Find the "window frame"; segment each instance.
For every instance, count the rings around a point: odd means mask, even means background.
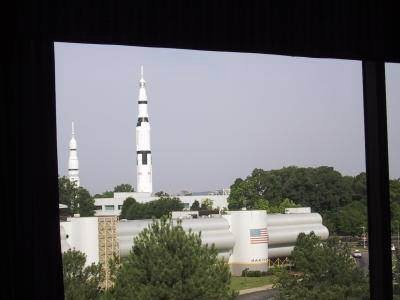
[[[18,298],[27,292],[33,298],[63,299],[63,287],[58,209],[56,123],[55,112],[54,41],[201,50],[258,53],[304,57],[363,60],[364,108],[365,116],[366,158],[369,225],[374,218],[378,223],[370,229],[370,266],[371,274],[370,281],[371,299],[392,299],[392,265],[384,258],[391,245],[386,243],[386,237],[390,236],[390,228],[378,220],[390,219],[388,191],[387,132],[386,118],[382,105],[385,106],[384,79],[381,71],[385,62],[400,62],[400,46],[394,42],[398,36],[399,20],[395,4],[384,0],[383,5],[377,1],[298,1],[281,1],[277,2],[263,1],[240,2],[207,0],[203,1],[171,1],[160,4],[156,1],[96,1],[54,1],[45,6],[15,3],[7,10],[6,29],[11,31],[11,40],[5,44],[3,87],[0,91],[6,109],[0,109],[1,121],[5,128],[2,132],[7,146],[3,148],[4,168],[6,208],[4,239],[8,241],[6,265],[7,275],[3,291],[10,298]],[[376,244],[375,238],[384,241]]]

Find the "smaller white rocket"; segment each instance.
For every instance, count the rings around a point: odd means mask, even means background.
[[[75,185],[79,187],[80,186],[79,171],[79,165],[77,153],[77,142],[75,138],[74,124],[72,121],[72,135],[71,139],[69,143],[69,151],[68,172],[68,177],[71,182],[75,183]]]

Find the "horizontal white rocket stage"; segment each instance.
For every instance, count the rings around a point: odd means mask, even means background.
[[[290,256],[298,236],[302,232],[307,234],[312,231],[323,240],[327,239],[329,235],[328,229],[322,223],[322,217],[317,213],[268,214],[262,210],[247,210],[245,211],[228,211],[226,215],[221,215],[210,218],[182,219],[182,227],[187,231],[201,232],[202,243],[215,246],[219,252],[219,256],[229,263],[233,275],[240,275],[243,269],[257,270],[264,271],[268,269],[268,259]],[[60,223],[60,227],[62,251],[72,248],[82,251],[87,255],[87,265],[101,261],[102,254],[101,239],[104,235],[101,229],[108,217],[75,217]],[[115,233],[112,243],[116,253],[122,257],[128,255],[133,245],[133,240],[143,229],[148,227],[152,220],[119,220],[115,216],[113,226],[106,231]]]

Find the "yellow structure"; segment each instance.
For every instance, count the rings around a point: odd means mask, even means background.
[[[289,258],[287,257],[280,257],[282,258],[277,257],[279,258],[268,259],[268,268],[275,267],[279,267],[286,266],[290,264]]]
[[[110,277],[109,260],[115,256],[119,258],[119,247],[117,235],[118,217],[116,216],[105,216],[103,217],[98,217],[98,235],[99,257],[99,261],[102,265],[104,270],[105,277],[102,288],[108,289],[113,283]]]

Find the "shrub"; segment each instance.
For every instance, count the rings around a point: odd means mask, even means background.
[[[235,293],[230,288],[231,277],[227,263],[219,259],[217,250],[212,246],[202,245],[200,235],[192,232],[185,232],[180,225],[174,226],[170,219],[163,218],[159,221],[155,220],[134,239],[134,245],[129,256],[122,264],[117,276],[114,293],[116,299],[216,299],[233,299]]]
[[[261,277],[269,275],[268,272],[268,271],[250,270],[247,268],[245,268],[242,272],[242,277]]]

